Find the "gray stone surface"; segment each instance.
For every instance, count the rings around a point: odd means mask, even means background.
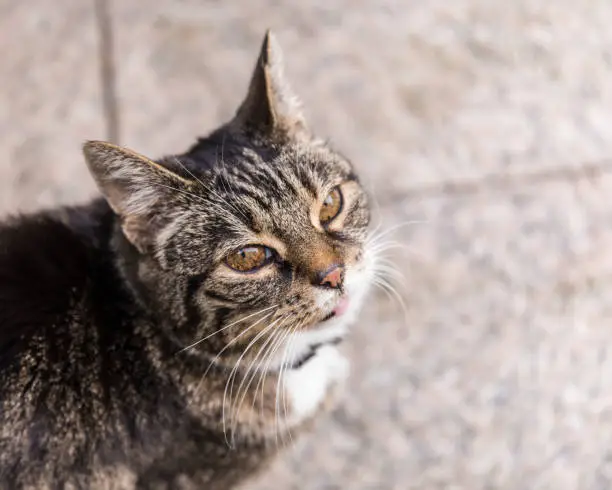
[[[608,242],[612,237],[600,224],[611,220],[612,211],[604,205],[612,181],[609,177],[593,183],[584,180],[575,184],[555,183],[530,188],[498,190],[464,198],[437,197],[419,202],[405,201],[385,214],[391,222],[420,219],[426,222],[409,226],[398,238],[410,248],[397,262],[408,283],[405,299],[408,312],[407,322],[392,304],[379,297],[377,312],[372,310],[358,327],[348,350],[356,363],[349,396],[334,417],[321,425],[315,439],[302,441],[292,458],[279,464],[276,471],[290,482],[285,488],[441,489],[610,488],[609,445],[611,440],[610,401],[612,370],[609,324],[611,316]],[[256,489],[272,488],[269,479]]]
[[[330,137],[362,166],[372,184],[400,194],[405,189],[450,178],[478,177],[494,172],[511,172],[574,165],[609,157],[612,102],[612,89],[606,82],[612,75],[612,31],[607,27],[612,14],[612,4],[606,0],[579,2],[573,0],[496,2],[491,0],[417,1],[380,0],[283,2],[282,7],[274,0],[227,2],[192,0],[159,0],[145,10],[138,2],[113,1],[117,24],[119,77],[125,131],[124,142],[156,154],[186,145],[195,133],[209,129],[219,120],[230,116],[244,89],[263,30],[267,27],[275,28],[286,51],[287,69],[316,128]],[[393,171],[393,182],[386,178]]]
[[[520,0],[504,3],[484,0],[380,1],[239,2],[162,0],[148,3],[113,1],[112,7],[122,143],[151,156],[181,150],[232,112],[243,93],[264,28],[274,27],[286,52],[287,69],[316,128],[355,160],[377,200],[382,230],[406,223],[388,236],[405,245],[391,255],[407,285],[397,287],[406,310],[378,290],[346,348],[354,362],[350,387],[340,407],[284,455],[251,489],[455,489],[528,489],[591,490],[612,488],[612,277],[612,178],[609,174],[612,160],[612,3],[606,0]],[[93,8],[86,2],[0,1],[0,37],[6,52],[0,60],[0,146],[7,152],[0,165],[0,211],[82,199],[92,191],[78,154],[81,139],[104,136]]]
[[[29,0],[25,2],[0,0],[0,44],[2,48],[0,65],[0,212],[26,211],[60,202],[77,202],[92,194],[93,188],[81,158],[80,147],[85,138],[104,138],[102,112],[99,95],[98,56],[96,25],[91,4],[77,0]]]

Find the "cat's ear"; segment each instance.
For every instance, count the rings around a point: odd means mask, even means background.
[[[154,242],[157,233],[156,228],[160,226],[163,218],[162,206],[171,194],[171,190],[180,191],[187,188],[192,183],[161,165],[133,151],[103,141],[89,141],[84,144],[83,149],[88,167],[100,190],[115,213],[121,218],[122,228],[127,239],[141,252],[146,252]]]
[[[300,138],[307,137],[309,133],[307,125],[301,110],[301,102],[293,92],[284,75],[282,51],[272,32],[268,30],[264,38],[261,49],[251,80],[246,98],[240,106],[232,123],[236,127],[252,131],[268,136],[279,136],[285,138]]]

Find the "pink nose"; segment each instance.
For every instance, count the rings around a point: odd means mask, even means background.
[[[323,287],[335,289],[341,289],[343,284],[344,274],[344,268],[340,265],[334,265],[328,270],[322,273],[318,274],[318,285]]]

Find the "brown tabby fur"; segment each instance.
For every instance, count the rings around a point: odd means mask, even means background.
[[[228,489],[263,468],[290,430],[293,436],[314,414],[299,417],[280,377],[313,364],[321,345],[338,341],[336,336],[292,354],[284,347],[290,338],[322,327],[332,305],[345,291],[325,291],[316,278],[336,264],[343,264],[348,274],[362,262],[369,215],[367,199],[348,161],[310,133],[295,99],[283,78],[280,53],[271,35],[267,33],[246,98],[233,120],[199,141],[185,153],[155,161],[104,142],[90,142],[83,146],[87,164],[104,197],[84,206],[58,209],[10,219],[0,225],[0,489]],[[263,244],[277,251],[275,263],[256,272],[242,274],[224,265],[225,256],[247,244]],[[345,203],[341,215],[325,230],[317,221],[319,205],[335,184],[341,186]]]

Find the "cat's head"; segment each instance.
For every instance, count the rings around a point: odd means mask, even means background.
[[[353,321],[372,279],[369,255],[365,248],[369,214],[368,200],[349,161],[310,133],[297,101],[283,77],[280,51],[272,35],[267,34],[245,99],[232,120],[192,147],[186,154],[154,161],[128,150],[104,142],[88,142],[84,148],[88,165],[99,187],[119,219],[126,246],[120,247],[127,274],[145,305],[151,309],[178,344],[194,354],[219,355],[217,362],[235,362],[236,358],[270,360],[270,366],[299,363],[314,347],[343,338],[348,324]]]

